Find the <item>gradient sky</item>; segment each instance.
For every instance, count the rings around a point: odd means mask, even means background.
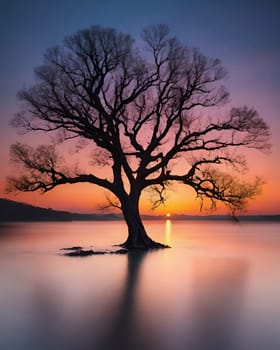
[[[144,0],[140,1],[116,0],[50,0],[46,1],[38,0],[1,0],[0,5],[0,137],[1,142],[0,155],[0,196],[51,208],[89,212],[94,210],[101,199],[104,191],[88,185],[65,186],[43,196],[36,194],[5,194],[5,177],[15,171],[9,162],[9,145],[16,141],[25,142],[28,136],[21,136],[7,124],[18,109],[16,94],[19,89],[32,83],[34,68],[41,64],[43,55],[47,48],[60,43],[65,36],[92,25],[110,26],[137,36],[141,29],[150,24],[165,23],[169,25],[173,34],[177,35],[186,44],[200,48],[202,52],[211,57],[216,57],[221,59],[229,74],[226,84],[231,93],[231,106],[253,105],[270,125],[272,130],[272,152],[269,156],[253,152],[249,154],[250,177],[254,174],[262,175],[266,181],[262,195],[248,207],[248,213],[280,213],[280,207],[280,119],[279,115],[280,105],[280,40],[279,35],[280,5],[277,0],[260,1],[256,0],[238,0],[232,1],[208,0],[172,0]],[[155,213],[173,212],[188,213],[198,212],[198,203],[193,201],[194,197],[192,193],[187,192],[183,196],[181,190],[170,195],[169,203]],[[149,205],[144,201],[143,210],[147,213]]]

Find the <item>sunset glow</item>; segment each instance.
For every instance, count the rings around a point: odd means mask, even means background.
[[[0,9],[0,350],[60,350],[69,349],[118,350],[280,350],[280,180],[280,48],[279,41],[280,1],[208,0],[117,0],[27,0],[3,0]]]
[[[84,8],[77,4],[66,10],[70,13],[63,22],[61,16],[65,19],[64,10],[52,11],[51,1],[45,17],[41,17],[36,6],[30,8],[28,14],[23,4],[19,4],[17,9],[7,6],[7,13],[3,21],[3,34],[6,50],[1,64],[0,127],[1,140],[0,159],[1,164],[0,177],[0,197],[6,198],[43,207],[86,213],[91,212],[100,212],[100,208],[105,202],[106,193],[103,189],[87,184],[65,185],[44,195],[37,193],[5,193],[6,177],[21,171],[9,162],[9,148],[12,143],[19,142],[33,144],[49,142],[46,133],[40,133],[20,135],[16,129],[11,127],[9,123],[13,116],[20,111],[20,105],[16,97],[18,91],[24,86],[30,86],[34,81],[33,69],[43,63],[43,54],[48,47],[61,43],[63,37],[89,25],[96,24],[115,27],[120,30],[134,35],[147,25],[156,22],[167,23],[178,37],[189,45],[199,47],[208,57],[219,57],[229,73],[225,83],[231,93],[231,100],[227,108],[246,105],[255,107],[271,128],[272,151],[269,155],[250,150],[242,151],[248,160],[248,174],[242,176],[245,181],[249,181],[256,176],[263,176],[265,183],[261,193],[255,200],[248,203],[247,214],[276,214],[280,212],[280,183],[278,177],[280,170],[279,156],[280,152],[280,121],[279,117],[280,103],[280,85],[277,76],[279,56],[278,36],[273,28],[278,22],[275,8],[256,4],[253,17],[250,8],[239,2],[217,9],[215,4],[193,5],[192,9],[181,1],[175,2],[172,6],[166,2],[157,6],[151,6],[146,2],[133,6],[126,1],[121,1],[126,11],[125,19],[119,20],[120,9],[111,8],[101,5],[96,8],[94,4],[87,4]],[[177,184],[169,192],[165,205],[153,210],[149,193],[144,192],[141,197],[141,213],[168,216],[175,214],[200,214],[200,203],[191,189]],[[84,168],[90,172],[93,168],[88,165],[88,159],[73,154],[71,147],[66,146],[65,158],[70,162],[77,158]],[[203,19],[209,19],[216,24],[213,28],[203,24]],[[209,111],[209,115],[216,112],[218,117],[223,114],[223,107],[214,112]],[[235,17],[239,15],[239,26],[242,36],[236,28]],[[227,209],[219,205],[217,213],[226,213]],[[266,29],[262,31],[259,25],[260,19]],[[49,24],[54,25],[54,30],[47,30]],[[248,18],[252,20],[248,29]],[[178,170],[182,166],[178,160]],[[20,29],[25,28],[24,35]],[[196,18],[201,18],[201,24]]]

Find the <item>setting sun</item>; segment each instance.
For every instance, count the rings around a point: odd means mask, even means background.
[[[171,215],[172,214],[168,213],[167,212],[166,217],[170,217]]]

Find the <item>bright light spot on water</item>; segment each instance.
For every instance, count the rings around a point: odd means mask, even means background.
[[[171,243],[171,220],[167,219],[169,220],[166,220],[165,225],[165,244],[170,245]]]

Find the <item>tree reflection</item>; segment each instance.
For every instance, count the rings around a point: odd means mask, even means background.
[[[137,319],[135,304],[135,296],[139,283],[139,277],[144,259],[149,253],[142,251],[136,251],[134,252],[130,252],[127,256],[128,267],[126,280],[124,286],[123,293],[120,298],[118,306],[113,319],[102,339],[100,345],[97,349],[105,350],[106,349],[143,349],[143,345],[147,350],[147,344],[143,343],[145,339],[141,337],[141,333]]]

